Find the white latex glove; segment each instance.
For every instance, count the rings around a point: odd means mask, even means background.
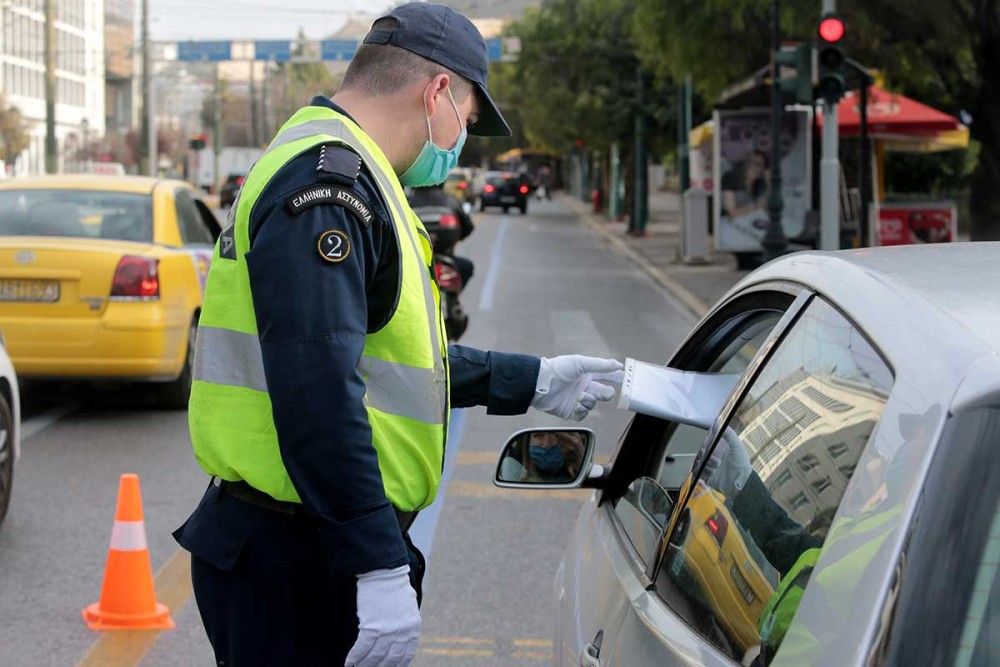
[[[596,405],[597,401],[609,401],[615,394],[614,384],[620,386],[623,379],[623,364],[617,360],[573,355],[551,358],[542,358],[534,397],[531,403],[532,407],[564,419],[582,421]]]
[[[744,486],[752,471],[752,466],[748,453],[731,428],[727,428],[723,435],[705,464],[702,479],[721,492],[728,498],[734,497]]]
[[[346,667],[407,667],[413,659],[418,645],[421,623],[416,594],[410,583],[409,574],[410,567],[406,565],[393,569],[377,570],[357,576],[357,613],[359,620],[359,632],[358,639],[346,658]]]

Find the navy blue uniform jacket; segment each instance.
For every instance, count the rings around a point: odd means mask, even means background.
[[[380,193],[364,167],[355,180],[320,170],[320,146],[293,159],[277,173],[256,202],[250,218],[250,251],[246,254],[267,383],[283,462],[307,512],[315,518],[331,569],[340,576],[407,564],[409,556],[392,507],[386,499],[363,400],[366,386],[357,370],[366,335],[387,324],[395,306],[399,281],[395,232]],[[520,414],[526,411],[533,396],[539,365],[537,357],[483,351],[456,345],[449,346],[452,407],[487,406],[489,414]],[[322,183],[347,186],[374,213],[369,225],[357,212],[337,203],[320,202],[297,209],[290,205],[297,192]],[[339,263],[321,258],[320,238],[330,231],[336,231]],[[345,148],[327,147],[334,173],[354,155],[336,155]],[[181,543],[198,555],[198,537],[189,534]],[[312,103],[342,110],[323,97],[316,97]]]

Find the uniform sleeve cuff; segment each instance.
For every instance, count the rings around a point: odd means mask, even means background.
[[[533,356],[492,351],[490,355],[490,376],[487,408],[490,415],[523,415],[529,408],[534,395],[541,359]]]
[[[333,574],[340,576],[356,575],[380,569],[390,569],[409,564],[409,555],[392,506],[387,505],[345,522],[323,521],[320,527],[320,534],[328,555],[328,562]]]

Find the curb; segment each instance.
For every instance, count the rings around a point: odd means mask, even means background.
[[[556,196],[586,225],[636,265],[658,284],[669,292],[693,315],[699,320],[709,312],[710,306],[679,282],[651,263],[623,240],[606,228],[602,219],[588,210],[586,205],[563,193]]]

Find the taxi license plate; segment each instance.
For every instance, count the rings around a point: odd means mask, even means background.
[[[502,196],[500,199],[501,203],[514,203],[516,200],[516,198],[512,196]]]
[[[60,286],[58,281],[36,280],[0,279],[0,302],[55,302],[59,300],[60,294]]]

